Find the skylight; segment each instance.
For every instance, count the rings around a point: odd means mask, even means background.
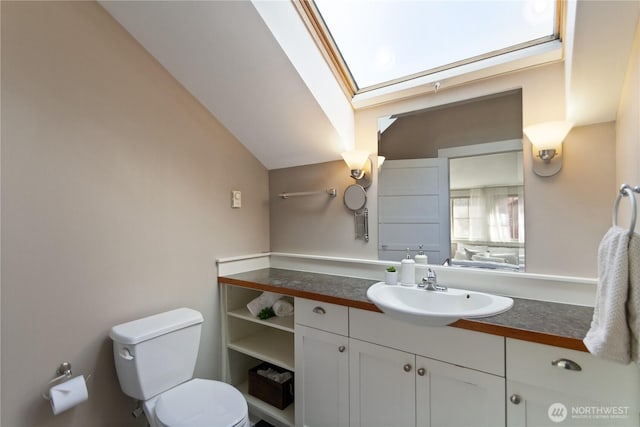
[[[315,31],[325,33],[320,35],[334,60],[336,67],[354,94],[422,76],[505,53],[558,39],[559,35],[558,10],[556,0],[328,0],[314,0],[305,12],[311,13],[316,20]]]

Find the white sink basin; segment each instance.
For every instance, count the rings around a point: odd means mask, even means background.
[[[462,318],[477,318],[491,316],[507,311],[514,305],[511,298],[477,292],[451,288],[445,291],[430,291],[414,286],[388,285],[381,281],[371,286],[367,291],[367,298],[386,314],[394,318],[412,323],[429,326],[444,326],[452,323]]]

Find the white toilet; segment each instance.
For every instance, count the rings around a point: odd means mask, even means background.
[[[182,308],[114,326],[109,334],[113,341],[115,364],[120,385],[125,394],[143,402],[143,408],[151,427],[249,427],[248,406],[242,394],[231,385],[218,381],[192,378],[197,357],[203,318],[200,312],[187,308]]]

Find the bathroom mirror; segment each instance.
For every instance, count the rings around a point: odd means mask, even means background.
[[[379,240],[378,255],[380,259],[400,260],[408,247],[416,254],[420,244],[424,245],[430,263],[442,263],[447,260],[454,265],[523,271],[525,263],[524,244],[524,209],[522,151],[522,90],[505,92],[417,111],[383,117],[378,120],[378,154],[387,157],[379,173],[378,212]]]

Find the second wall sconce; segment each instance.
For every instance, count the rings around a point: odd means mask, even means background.
[[[342,152],[342,156],[349,168],[351,177],[357,181],[355,182],[364,188],[368,188],[371,184],[371,180],[372,162],[367,151],[355,150],[353,151]]]
[[[529,126],[523,129],[523,131],[530,141],[532,145],[532,166],[533,170],[537,175],[546,177],[554,175],[559,172],[562,167],[563,158],[562,151],[562,143],[573,126],[572,123],[564,121],[552,121]]]

